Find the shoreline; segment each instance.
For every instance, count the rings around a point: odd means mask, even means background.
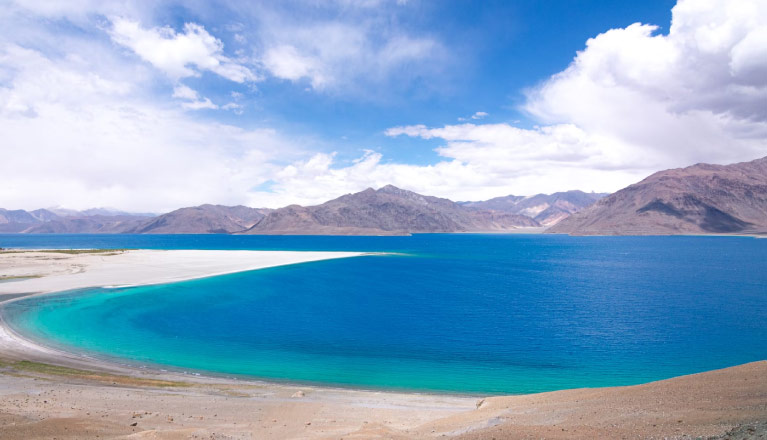
[[[405,395],[429,397],[441,397],[476,400],[489,397],[527,395],[523,393],[518,394],[500,393],[492,394],[476,392],[447,391],[384,387],[367,387],[360,385],[350,385],[289,379],[264,378],[244,374],[228,373],[132,360],[106,354],[82,352],[60,348],[37,341],[18,332],[3,318],[2,307],[6,303],[0,303],[0,357],[5,354],[7,359],[17,359],[22,360],[32,358],[37,362],[69,368],[90,369],[98,371],[131,375],[136,374],[146,375],[148,374],[187,380],[191,379],[203,382],[214,381],[233,382],[263,386],[275,386],[331,390],[338,392],[384,393],[394,395]]]
[[[48,438],[68,432],[71,438],[218,438],[319,438],[428,438],[443,437],[473,439],[496,438],[613,438],[617,437],[678,438],[719,436],[733,429],[767,429],[757,422],[767,420],[767,361],[762,361],[632,386],[571,389],[533,394],[482,396],[464,394],[372,389],[230,376],[181,369],[125,364],[79,354],[36,343],[12,330],[0,312],[0,429],[11,438]],[[98,273],[102,258],[83,255],[42,261],[43,265],[53,264],[49,280]],[[284,264],[366,255],[371,253],[326,253],[325,258],[297,261],[289,257]],[[2,283],[0,287],[39,285],[44,276]],[[182,281],[156,272],[144,280],[144,284]],[[61,273],[61,266],[69,270],[74,260],[76,270],[83,261],[93,264],[80,271]],[[5,299],[0,295],[0,307],[29,295]],[[205,276],[216,276],[216,267],[206,266]],[[152,251],[153,255],[171,255],[164,251]],[[306,258],[312,253],[292,252]],[[255,260],[245,264],[236,267],[251,267]],[[231,273],[255,269],[227,270]],[[125,258],[110,261],[119,265]],[[210,252],[246,252],[250,251],[205,251]]]
[[[72,277],[89,273],[88,269],[74,274],[34,276],[0,284],[0,354],[11,354],[11,359],[32,357],[37,361],[65,367],[88,368],[125,374],[140,373],[170,374],[220,380],[245,381],[260,384],[270,384],[303,385],[298,382],[261,379],[222,373],[156,364],[143,364],[119,357],[93,356],[58,348],[36,341],[18,332],[6,321],[5,310],[8,304],[27,298],[92,288],[119,288],[173,283],[295,264],[371,255],[383,255],[387,253],[367,252],[267,251],[189,250],[151,250],[133,249],[129,250],[96,250],[92,253],[82,252],[74,255],[94,255],[105,254],[109,257],[128,254],[142,258],[158,255],[180,257],[185,264],[192,263],[209,262],[208,258],[216,259],[226,255],[240,258],[250,256],[252,260],[240,261],[222,271],[219,265],[198,267],[196,271],[178,274],[177,260],[165,258],[167,267],[152,276],[136,279],[135,274],[121,279],[132,279],[132,283],[124,284],[106,283],[104,279],[85,277],[72,281]],[[57,252],[38,249],[10,250],[6,253],[32,255]],[[61,289],[49,287],[64,278],[69,288]],[[373,391],[355,387],[327,387],[331,388]],[[322,387],[322,384],[302,384],[306,386]],[[124,263],[117,261],[110,261],[117,266]],[[42,291],[27,291],[34,288],[43,289]],[[193,370],[193,374],[188,374],[183,370]],[[156,257],[152,264],[158,264]],[[100,268],[96,264],[95,271]]]
[[[0,270],[5,270],[17,279],[0,283],[0,305],[4,295],[34,295],[97,287],[112,288],[171,283],[281,266],[334,259],[383,254],[371,252],[268,251],[216,250],[159,250],[138,249],[134,250],[97,250],[73,254],[54,251],[29,250],[0,252]],[[17,265],[13,265],[14,256],[19,261]],[[35,258],[46,261],[42,265]]]

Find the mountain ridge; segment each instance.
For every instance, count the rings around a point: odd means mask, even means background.
[[[240,205],[232,206],[205,204],[200,206],[181,208],[155,217],[125,232],[129,233],[148,234],[178,233],[199,234],[235,233],[248,229],[264,217],[266,209],[252,208]]]
[[[641,181],[616,192],[552,227],[546,232],[579,235],[660,235],[683,234],[746,234],[767,232],[767,156],[756,160],[726,165],[718,165],[702,163],[683,168],[670,169],[654,173]]]
[[[493,198],[485,201],[473,202],[459,202],[464,206],[475,209],[493,210],[531,217],[544,226],[552,226],[567,217],[591,205],[598,200],[608,195],[607,193],[588,193],[578,190],[573,190],[564,192],[557,192],[550,194],[538,194],[531,196],[516,196],[512,195]]]
[[[292,205],[277,209],[256,208],[207,204],[181,208],[159,215],[129,213],[109,208],[96,208],[80,211],[61,208],[41,209],[32,211],[0,209],[0,233],[56,233],[223,234],[243,233],[252,234],[367,235],[397,235],[436,232],[507,232],[522,228],[541,227],[541,223],[530,214],[532,208],[535,215],[564,215],[581,208],[572,204],[560,206],[550,200],[573,198],[572,194],[588,195],[580,191],[531,196],[508,196],[481,202],[454,202],[448,199],[424,195],[390,185],[378,189],[368,188],[360,192],[347,194],[314,206]],[[521,203],[517,212],[501,207],[497,209],[484,209],[481,204],[495,204],[500,198]]]
[[[319,205],[305,207],[293,205],[273,211],[243,234],[305,234],[312,235],[329,233],[348,235],[394,235],[414,233],[449,232],[488,232],[507,231],[523,227],[535,227],[540,225],[532,218],[506,213],[490,213],[468,209],[447,199],[423,195],[389,185],[376,190],[369,188],[356,193],[343,195]]]

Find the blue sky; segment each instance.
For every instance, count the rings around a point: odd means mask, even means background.
[[[436,125],[455,122],[461,117],[467,118],[479,111],[489,113],[483,120],[498,122],[517,121],[520,126],[535,124],[519,106],[524,100],[523,91],[563,69],[588,38],[612,27],[621,27],[636,22],[669,24],[672,1],[645,2],[630,8],[626,2],[585,1],[578,4],[570,0],[548,1],[542,9],[540,1],[530,0],[519,2],[500,1],[476,2],[410,2],[373,11],[365,11],[364,15],[397,22],[401,32],[436,39],[449,50],[433,69],[411,75],[406,72],[396,72],[382,84],[359,78],[361,90],[345,91],[343,87],[317,91],[307,91],[311,81],[305,78],[294,83],[271,77],[259,84],[257,93],[249,92],[248,87],[236,87],[211,75],[205,75],[194,83],[204,95],[226,100],[232,88],[244,94],[243,101],[249,105],[249,111],[224,120],[236,124],[258,124],[265,120],[281,129],[319,135],[326,144],[319,147],[338,152],[340,157],[357,158],[361,150],[373,148],[386,154],[387,159],[425,165],[438,158],[433,150],[438,144],[403,138],[388,138],[383,131],[389,127],[417,123]],[[220,11],[216,17],[206,17],[186,8],[172,8],[172,14],[161,19],[178,30],[187,22],[205,23],[210,29],[225,28],[227,24],[240,21],[235,11]],[[283,13],[300,16],[304,14],[330,20],[353,16],[359,11],[339,12],[339,8],[322,8],[290,5]],[[239,47],[231,32],[224,31],[219,35],[226,46]],[[227,117],[216,111],[206,111],[208,117]],[[384,38],[373,33],[372,39]],[[247,35],[247,29],[238,32]]]
[[[465,200],[566,190],[614,191],[658,170],[701,162],[725,163],[767,156],[767,7],[758,0],[737,2],[692,0],[631,2],[615,1],[362,1],[210,2],[6,1],[0,13],[0,128],[6,134],[0,167],[7,183],[0,190],[0,206],[11,208],[110,206],[123,209],[159,211],[202,203],[240,204],[275,207],[292,203],[313,204],[354,191],[391,184],[427,194]]]

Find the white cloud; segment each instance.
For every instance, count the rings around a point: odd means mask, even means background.
[[[118,66],[111,66],[100,75],[71,56],[53,59],[38,51],[13,45],[0,46],[0,61],[6,78],[0,86],[0,124],[4,139],[1,147],[0,174],[4,177],[0,190],[0,203],[3,207],[34,208],[59,205],[74,208],[98,206],[117,206],[123,209],[158,211],[209,202],[233,204],[246,202],[249,189],[261,183],[281,168],[278,164],[299,154],[292,144],[272,129],[243,129],[220,123],[202,121],[187,117],[185,113],[154,102],[138,93],[145,85],[125,82],[108,75],[124,71]],[[177,88],[177,94],[187,98],[196,96],[191,89]]]
[[[478,120],[483,119],[487,116],[490,115],[486,112],[482,111],[478,111],[469,117],[459,117],[458,120],[461,121]]]
[[[230,102],[220,107],[222,109],[227,110],[231,110],[236,114],[242,114],[243,112],[243,105],[235,102]]]
[[[271,15],[262,24],[259,37],[262,49],[258,55],[265,69],[275,77],[292,81],[308,80],[313,89],[348,92],[369,93],[373,87],[360,87],[364,85],[380,84],[395,78],[401,78],[435,71],[441,68],[446,51],[438,41],[428,37],[410,35],[403,31],[392,27],[391,23],[383,24],[365,19],[355,21],[319,21],[307,23],[298,21],[294,18],[277,15]]]
[[[228,79],[239,83],[258,80],[258,76],[249,68],[243,64],[224,55],[222,42],[208,33],[203,26],[193,23],[186,23],[181,34],[169,27],[160,27],[145,29],[136,21],[119,17],[111,18],[112,26],[109,33],[115,42],[132,50],[140,57],[176,80],[184,77],[199,76],[201,71],[209,71]]]
[[[299,161],[274,174],[270,192],[254,192],[250,194],[250,206],[281,206],[294,203],[308,205],[321,203],[331,198],[371,187],[376,188],[389,184],[425,194],[439,196],[457,200],[480,200],[508,194],[534,194],[540,192],[553,192],[564,188],[573,189],[573,182],[578,182],[580,188],[586,191],[603,188],[605,180],[621,184],[628,184],[642,177],[643,173],[632,170],[614,170],[607,168],[592,170],[571,166],[562,155],[559,162],[552,162],[544,169],[535,167],[541,165],[541,161],[534,157],[522,160],[507,152],[506,157],[496,158],[494,154],[503,149],[501,145],[483,151],[466,145],[467,149],[462,150],[460,141],[440,152],[446,158],[432,165],[424,166],[385,162],[381,153],[369,151],[350,163],[339,163],[335,155],[319,153],[308,160]],[[589,148],[587,139],[580,139],[584,149]],[[565,138],[573,134],[558,133]],[[506,129],[499,127],[501,133]],[[464,127],[470,131],[473,127]]]
[[[767,153],[767,31],[767,3],[756,0],[734,2],[723,0],[698,1],[682,0],[674,7],[672,24],[668,35],[657,34],[656,26],[635,24],[623,29],[613,29],[590,39],[569,67],[530,92],[525,109],[546,123],[573,123],[585,131],[615,137],[648,154],[661,157],[657,163],[644,161],[649,168],[679,166],[699,161],[728,162],[751,159]]]
[[[174,87],[174,89],[172,97],[187,100],[181,104],[183,108],[192,110],[209,109],[217,109],[220,107],[215,104],[208,98],[200,98],[199,93],[185,85],[180,84]],[[224,109],[229,109],[225,105]]]
[[[221,24],[202,22],[210,9],[196,5],[184,5],[200,17],[200,23],[187,23],[179,31],[156,19],[167,5],[112,1],[75,0],[68,2],[51,2],[32,0],[13,4],[27,16],[38,15],[48,18],[65,18],[88,28],[94,16],[107,22],[105,29],[116,44],[129,49],[142,59],[175,80],[210,72],[239,83],[261,81],[268,75],[300,84],[305,80],[314,90],[367,97],[375,94],[382,84],[404,87],[413,79],[429,75],[434,81],[445,75],[444,66],[448,51],[439,41],[430,36],[407,31],[396,18],[408,10],[392,1],[344,1],[321,3],[300,3],[287,6],[265,2],[223,2],[220,6],[225,13],[238,13],[237,22]],[[227,35],[231,38],[233,47],[226,54],[222,40]],[[294,14],[295,7],[312,10],[317,13]]]
[[[437,128],[429,128],[422,125],[391,128],[385,132],[389,136],[403,135],[428,139],[442,139],[447,143],[435,150],[448,160],[436,164],[444,166],[448,163],[452,165],[451,169],[462,171],[452,179],[445,179],[429,188],[433,193],[442,195],[459,194],[461,199],[473,199],[508,194],[530,194],[571,189],[595,190],[614,189],[630,184],[647,173],[641,161],[642,153],[635,151],[628,145],[617,139],[588,133],[571,124],[562,124],[531,129],[522,129],[506,124],[489,124],[477,125],[468,123]],[[428,182],[422,182],[420,186],[426,187]]]
[[[186,109],[194,110],[209,109],[217,109],[220,107],[215,104],[208,98],[204,98],[196,101],[186,102],[182,103],[182,107]]]
[[[527,161],[545,161],[550,164],[556,163],[566,165],[575,163],[601,169],[630,169],[635,158],[629,157],[629,148],[611,139],[605,139],[587,133],[573,125],[567,124],[541,127],[534,129],[521,129],[505,124],[462,124],[446,126],[439,128],[428,128],[422,125],[390,128],[385,132],[389,136],[404,135],[426,139],[436,138],[446,140],[447,144],[437,149],[438,154],[467,163],[473,163],[491,170],[506,172],[513,170],[523,170],[530,165]]]
[[[171,97],[195,101],[194,100],[199,100],[199,96],[197,92],[189,87],[184,85],[179,85],[174,87],[173,96]]]
[[[319,66],[319,60],[299,54],[298,50],[294,47],[290,45],[280,45],[268,49],[263,56],[262,62],[267,70],[273,75],[278,78],[296,81],[304,78],[308,78],[315,89],[322,87],[327,81]]]

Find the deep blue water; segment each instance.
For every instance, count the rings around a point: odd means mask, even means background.
[[[197,249],[338,250],[399,252],[403,255],[370,256],[302,264],[165,285],[106,290],[98,289],[26,299],[12,303],[4,313],[18,331],[53,345],[140,362],[278,380],[304,381],[363,387],[486,393],[522,393],[566,388],[632,384],[767,359],[767,240],[735,237],[573,237],[553,235],[508,235],[440,234],[405,237],[323,237],[92,235],[0,235],[0,247],[63,247]]]

